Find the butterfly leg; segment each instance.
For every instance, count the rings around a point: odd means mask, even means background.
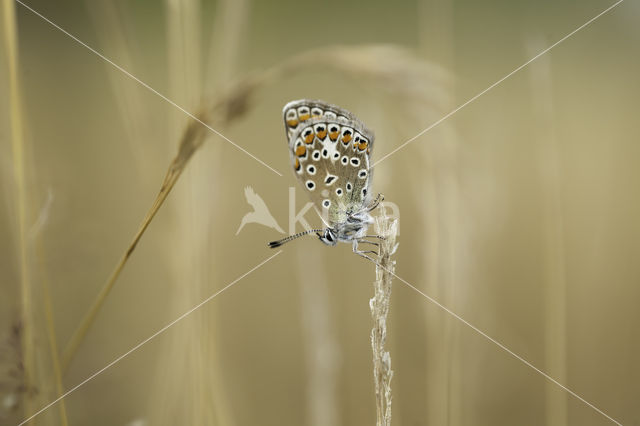
[[[379,247],[380,245],[380,243],[373,241],[366,240],[365,238],[375,238],[381,240],[386,240],[386,237],[381,236],[377,235],[366,235],[360,239],[359,242],[374,245]]]
[[[380,246],[380,243],[371,241],[368,241],[364,239],[361,239],[360,241],[361,243],[365,243],[377,246]]]
[[[366,254],[369,253],[373,253],[378,254],[376,252],[366,251],[359,251],[357,248],[357,240],[354,240],[353,245],[353,252],[358,255],[372,262],[378,266],[378,262]]]
[[[374,209],[384,200],[384,197],[380,192],[376,198],[367,209],[368,212],[372,211]]]
[[[361,242],[365,242],[370,243],[370,242],[362,240],[354,240],[353,243],[353,251],[357,254],[361,255],[372,254],[376,254],[374,255],[379,256],[379,252],[372,250],[367,250],[365,251],[359,250],[358,245]],[[379,244],[375,243],[373,243],[377,245]]]

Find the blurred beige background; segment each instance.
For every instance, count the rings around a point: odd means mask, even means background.
[[[249,223],[235,236],[242,216],[251,210],[243,194],[249,185],[263,198],[282,228],[288,230],[288,188],[296,185],[289,163],[281,116],[282,105],[295,98],[319,98],[349,109],[376,132],[373,160],[380,158],[613,4],[605,1],[556,2],[437,0],[304,3],[285,0],[56,1],[24,0],[31,7],[190,112],[212,103],[249,75],[257,79],[245,110],[233,121],[214,116],[209,124],[282,174],[282,178],[213,133],[195,155],[135,251],[61,382],[68,390],[271,255],[265,243],[282,236],[272,229]],[[375,167],[374,189],[399,206],[401,227],[396,273],[621,423],[640,426],[640,262],[640,176],[637,128],[640,26],[638,4],[627,0]],[[0,160],[2,203],[0,211],[0,399],[0,424],[16,424],[58,396],[50,340],[52,332],[61,351],[128,245],[157,192],[190,117],[16,2],[3,0],[2,20]],[[33,420],[36,425],[364,425],[376,423],[370,341],[373,267],[343,244],[331,249],[310,237],[285,245],[281,254],[100,375]],[[388,341],[393,371],[393,425],[604,425],[613,423],[402,283],[394,281]],[[10,337],[16,323],[31,343],[34,391],[21,389],[23,345]],[[297,209],[306,203],[305,194],[296,190]],[[25,133],[16,143],[16,119]]]

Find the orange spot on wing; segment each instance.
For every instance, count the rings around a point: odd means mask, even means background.
[[[346,144],[350,142],[352,138],[351,134],[344,134],[342,138],[342,142]]]
[[[298,123],[298,120],[296,119],[289,119],[291,120],[287,120],[287,122],[288,126],[292,127],[296,127]]]
[[[329,134],[329,138],[333,141],[337,140],[339,133],[339,132],[335,131],[337,132],[330,132]]]
[[[323,140],[326,136],[327,134],[327,130],[325,129],[326,130],[318,131],[317,135],[319,139]]]
[[[301,145],[296,148],[295,153],[298,157],[301,157],[305,155],[306,153],[306,147],[303,145]]]
[[[358,146],[358,150],[360,151],[364,151],[367,147],[367,142],[361,142]]]
[[[300,170],[300,163],[298,158],[296,158],[295,161],[295,169],[296,171]]]
[[[304,114],[300,114],[299,116],[299,120],[301,121],[305,121],[309,119],[310,118],[310,114],[308,113]]]
[[[314,133],[311,133],[306,136],[305,137],[304,141],[306,142],[304,143],[311,144],[313,141],[315,136]]]

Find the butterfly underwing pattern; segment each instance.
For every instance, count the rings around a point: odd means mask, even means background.
[[[288,103],[283,110],[284,123],[287,136],[290,160],[295,175],[325,223],[326,229],[311,230],[270,243],[270,247],[276,247],[299,236],[315,232],[326,245],[334,245],[338,242],[352,242],[355,252],[361,255],[365,253],[357,249],[358,242],[363,242],[368,225],[373,221],[369,212],[379,204],[381,196],[372,201],[370,188],[372,179],[370,164],[370,156],[373,148],[374,134],[359,120],[351,113],[341,108],[322,101],[302,99]]]

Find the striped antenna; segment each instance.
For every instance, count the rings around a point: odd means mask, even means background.
[[[271,248],[275,248],[280,246],[290,241],[305,235],[312,233],[317,233],[322,232],[325,230],[323,229],[313,229],[295,234],[287,237],[280,240],[270,242],[268,245]]]

